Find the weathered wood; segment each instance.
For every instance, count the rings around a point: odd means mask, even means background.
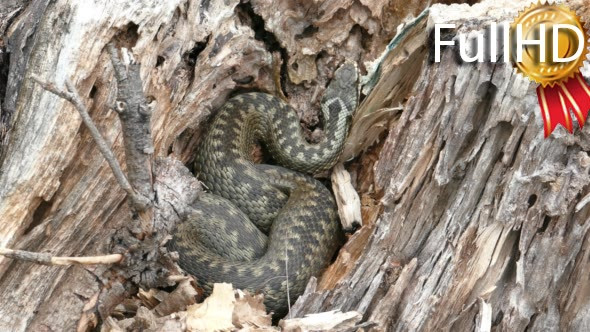
[[[79,117],[69,104],[45,91],[28,78],[33,73],[62,87],[66,79],[71,79],[86,100],[91,116],[114,151],[120,163],[124,164],[119,124],[115,113],[108,110],[113,103],[116,90],[109,58],[104,46],[117,34],[136,39],[131,49],[141,67],[146,95],[156,100],[152,126],[156,155],[165,156],[176,138],[191,125],[205,118],[210,109],[219,106],[233,89],[270,86],[270,56],[262,42],[254,40],[254,32],[237,18],[234,11],[237,3],[211,2],[207,8],[196,1],[144,2],[109,4],[53,2],[49,8],[43,1],[34,1],[14,20],[7,37],[11,58],[6,101],[3,105],[3,115],[10,112],[0,179],[1,246],[49,253],[61,256],[90,255],[108,252],[109,240],[116,229],[129,223],[130,215],[121,190],[85,128],[81,128]],[[55,330],[67,330],[75,326],[85,302],[78,287],[94,291],[102,286],[92,271],[38,266],[2,258],[0,268],[2,275],[0,290],[5,301],[1,307],[0,329],[13,330],[38,329],[46,326]],[[170,203],[159,201],[164,206]]]
[[[433,6],[423,20],[409,20],[396,39],[390,43],[407,14],[418,16],[426,4],[420,1],[384,1],[342,0],[328,2],[304,1],[128,1],[105,3],[36,0],[26,4],[12,0],[19,9],[0,30],[10,58],[2,57],[0,68],[8,66],[1,112],[0,246],[39,252],[56,256],[97,255],[115,248],[132,219],[122,191],[73,107],[31,81],[32,74],[61,86],[71,79],[124,171],[126,165],[120,125],[114,110],[117,88],[106,45],[116,39],[141,65],[137,73],[143,82],[144,100],[126,105],[150,105],[151,125],[143,124],[143,134],[151,130],[153,151],[149,146],[133,159],[145,161],[157,156],[148,181],[155,192],[152,230],[166,233],[183,217],[185,208],[201,189],[186,167],[210,113],[224,102],[232,92],[255,89],[285,95],[307,125],[316,126],[318,102],[334,68],[346,58],[360,62],[362,71],[369,72],[363,93],[367,94],[360,108],[345,155],[353,182],[360,196],[363,227],[354,234],[321,280],[313,280],[290,314],[295,317],[336,309],[362,313],[361,325],[373,330],[513,330],[564,329],[581,330],[589,326],[587,292],[589,207],[578,203],[587,193],[590,165],[588,128],[571,136],[561,129],[544,141],[533,86],[512,71],[510,64],[458,64],[451,49],[444,51],[441,65],[430,62],[428,36],[433,22],[456,22],[459,34],[480,30],[493,20],[510,20],[525,2],[488,0],[476,5]],[[161,277],[175,268],[152,265],[161,244],[153,239],[153,252],[130,253],[120,270],[127,268],[129,280],[113,282],[108,267],[62,269],[0,259],[0,330],[69,330],[94,326],[101,314],[107,318],[122,301],[134,295],[129,284],[150,284],[148,279]],[[185,317],[137,306],[134,320],[105,319],[104,329],[127,325],[182,328]],[[321,135],[321,129],[306,132],[312,141]]]
[[[343,229],[351,232],[362,225],[362,221],[360,201],[358,194],[352,184],[350,174],[344,167],[342,163],[338,163],[332,171],[331,179],[332,187],[338,207],[338,212]]]
[[[330,289],[317,289],[301,298],[296,315],[335,308],[365,312],[367,319],[379,322],[378,330],[441,330],[462,331],[495,329],[513,331],[536,330],[586,330],[590,324],[586,292],[589,280],[580,274],[588,269],[587,252],[590,209],[586,206],[576,211],[577,202],[587,194],[589,184],[588,129],[576,130],[573,136],[560,127],[549,139],[544,139],[534,85],[514,72],[510,64],[501,63],[460,64],[454,52],[447,48],[440,64],[433,63],[426,53],[403,52],[411,57],[392,62],[394,66],[407,67],[409,63],[421,64],[422,69],[413,76],[414,84],[400,117],[391,122],[389,132],[372,173],[368,173],[384,208],[367,243],[356,261],[337,261],[347,273]],[[429,23],[458,23],[457,33],[482,32],[491,21],[510,21],[526,4],[512,1],[485,1],[470,7],[464,5],[432,6]],[[373,94],[392,77],[385,74],[376,85]],[[357,238],[352,238],[345,248],[354,248]],[[377,107],[393,107],[398,105],[386,103]],[[359,177],[358,184],[368,181]]]
[[[281,322],[280,326],[283,331],[333,331],[335,330],[340,331],[348,329],[353,329],[362,318],[361,314],[357,312],[350,312],[344,313],[337,311],[329,311],[331,312],[326,312],[309,315],[303,318],[288,319]]]

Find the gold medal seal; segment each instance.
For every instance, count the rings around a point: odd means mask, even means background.
[[[511,26],[511,59],[518,71],[522,74],[540,85],[537,90],[538,95],[545,126],[545,137],[549,136],[558,124],[562,124],[568,131],[573,132],[572,120],[569,110],[573,111],[581,128],[584,124],[590,107],[590,88],[579,72],[588,54],[588,36],[583,24],[577,14],[566,6],[561,4],[538,4],[532,5],[523,11],[514,21]],[[517,57],[521,46],[521,59]],[[519,45],[518,40],[527,42]],[[529,41],[538,41],[538,44],[533,43]]]
[[[526,40],[539,39],[541,24],[545,24],[545,45],[525,45],[522,54],[522,62],[517,62],[517,53],[514,49],[515,45],[513,37],[513,48],[511,53],[512,59],[519,71],[532,80],[544,86],[551,85],[568,78],[573,77],[575,73],[579,72],[588,53],[588,37],[581,22],[576,13],[563,5],[538,4],[530,7],[519,15],[512,24],[513,33],[517,32],[516,25],[522,24],[522,38]],[[569,62],[553,62],[553,45],[555,41],[558,45],[557,49],[559,58],[567,58],[573,56],[578,49],[580,43],[584,43],[584,49],[581,55],[576,60]],[[577,35],[570,30],[562,29],[558,30],[558,40],[554,41],[552,31],[556,24],[568,24],[576,27],[584,32],[584,40],[579,40]],[[545,62],[540,61],[541,47],[545,48]]]

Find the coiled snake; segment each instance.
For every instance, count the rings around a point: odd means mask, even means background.
[[[236,288],[265,293],[265,306],[277,316],[285,315],[288,305],[288,295],[292,303],[303,292],[310,277],[318,275],[330,262],[342,239],[342,234],[333,197],[323,184],[308,175],[299,172],[313,174],[330,168],[337,160],[342,150],[352,115],[357,105],[357,87],[358,75],[355,65],[347,62],[337,70],[322,99],[322,111],[325,137],[317,144],[310,144],[304,139],[297,115],[291,107],[279,99],[265,93],[250,93],[238,95],[228,100],[218,112],[198,148],[195,165],[197,175],[210,192],[203,194],[192,204],[193,211],[184,222],[178,225],[169,247],[179,253],[179,266],[196,277],[198,282],[209,293],[214,282],[230,282]],[[260,141],[279,166],[252,163],[250,156],[252,145]]]

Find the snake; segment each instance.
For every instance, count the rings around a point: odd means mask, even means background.
[[[288,103],[270,94],[259,92],[240,93],[229,99],[216,113],[197,147],[194,165],[196,175],[206,189],[191,205],[186,217],[176,228],[168,245],[171,250],[178,252],[178,265],[185,271],[194,276],[206,295],[212,293],[213,283],[228,282],[235,288],[263,294],[265,307],[276,317],[284,316],[292,304],[304,291],[310,277],[319,275],[327,268],[344,239],[344,234],[339,222],[335,200],[325,185],[312,176],[330,169],[339,160],[358,99],[357,94],[358,74],[355,63],[346,61],[336,70],[321,99],[321,114],[323,126],[323,137],[315,145],[307,141],[297,113]],[[261,145],[273,162],[268,164],[255,163],[252,155],[253,147]]]

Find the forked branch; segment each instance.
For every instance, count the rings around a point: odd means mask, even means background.
[[[79,94],[71,82],[66,81],[66,85],[67,91],[59,89],[55,84],[44,81],[36,75],[32,75],[32,79],[40,85],[46,90],[72,103],[80,115],[83,121],[97,145],[100,151],[109,165],[118,183],[131,199],[132,204],[135,208],[140,210],[144,209],[150,202],[147,198],[135,192],[123,172],[121,167],[108,144],[101,134],[88,113],[88,111]]]

